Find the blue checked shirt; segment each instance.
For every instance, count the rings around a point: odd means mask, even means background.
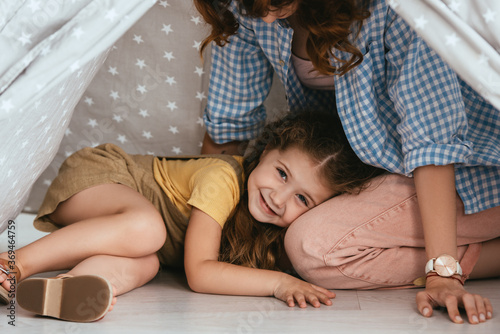
[[[235,140],[246,140],[254,138],[262,128],[266,118],[263,102],[269,93],[274,70],[284,86],[290,111],[314,107],[335,110],[335,104],[350,144],[363,162],[386,169],[391,172],[411,176],[414,169],[421,166],[454,164],[457,190],[465,205],[466,214],[500,205],[500,112],[487,102],[458,77],[426,43],[382,0],[371,1],[371,15],[364,23],[355,44],[364,55],[362,64],[341,77],[335,76],[335,91],[315,91],[302,86],[290,61],[293,31],[285,19],[270,24],[240,15],[233,1],[231,9],[240,24],[237,35],[231,36],[230,43],[222,47],[212,46],[212,64],[208,102],[204,117],[207,130],[214,141],[220,143]],[[348,59],[349,55],[333,49],[337,57]]]

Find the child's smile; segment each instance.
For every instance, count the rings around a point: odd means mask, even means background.
[[[260,222],[273,224],[282,227],[286,227],[302,214],[332,196],[333,192],[322,184],[318,168],[304,152],[297,148],[291,147],[284,151],[274,150],[266,151],[262,156],[258,166],[250,174],[248,181],[249,210],[253,217]]]
[[[261,205],[265,212],[272,216],[273,215],[278,215],[267,203],[262,194],[260,194],[260,196],[261,202],[260,200]]]

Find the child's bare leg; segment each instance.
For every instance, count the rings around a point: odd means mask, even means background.
[[[500,277],[500,261],[498,261],[498,257],[500,253],[500,238],[497,238],[483,243],[480,254],[479,258],[470,275],[471,279],[483,278],[496,277]]]
[[[160,263],[156,254],[151,254],[146,256],[137,258],[132,258],[103,255],[94,256],[84,260],[66,274],[71,276],[90,275],[98,275],[107,278],[116,290],[114,292],[116,296],[123,294],[143,285],[153,279],[158,272]]]
[[[139,193],[128,187],[117,184],[106,184],[93,187],[76,194],[58,207],[51,218],[60,225],[66,226],[16,251],[16,262],[22,266],[22,278],[26,278],[36,273],[72,268],[87,258],[97,255],[111,255],[129,257],[141,257],[154,253],[164,244],[166,232],[162,217],[153,205]],[[0,257],[6,257],[4,252]]]

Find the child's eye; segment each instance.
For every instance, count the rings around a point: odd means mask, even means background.
[[[277,168],[277,170],[281,178],[286,181],[287,177],[287,176],[286,172],[279,168]]]
[[[302,195],[298,194],[297,196],[300,201],[303,202],[308,208],[308,202],[306,197]]]

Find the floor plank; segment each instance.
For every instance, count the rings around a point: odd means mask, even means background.
[[[457,325],[450,322],[444,310],[436,310],[432,318],[424,318],[417,314],[414,301],[416,290],[350,291],[336,291],[337,295],[332,306],[316,309],[309,307],[305,309],[289,308],[279,300],[269,297],[220,296],[194,293],[188,288],[183,272],[161,272],[155,279],[143,287],[119,297],[115,309],[102,320],[95,323],[85,324],[72,323],[35,316],[19,308],[15,310],[16,328],[24,333],[63,333],[122,334],[142,332],[151,333],[285,333],[289,334],[302,333],[347,333],[351,334],[364,333],[404,334],[431,333],[500,333],[500,316],[479,325]],[[467,283],[468,290],[489,296],[498,314],[500,308],[500,278],[491,280],[471,281]],[[31,224],[32,215],[21,215],[16,221],[17,235],[16,246],[20,247],[44,235],[33,228]],[[7,239],[3,233],[0,237],[0,249],[7,248]],[[0,329],[8,328],[6,316],[1,315]],[[37,275],[47,277],[55,276],[56,272]]]

